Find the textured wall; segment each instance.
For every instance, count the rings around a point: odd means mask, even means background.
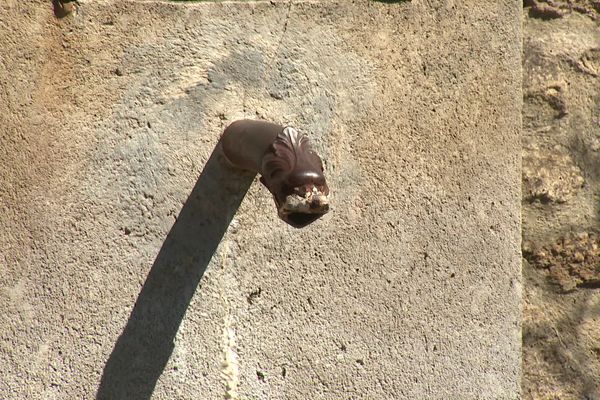
[[[222,399],[228,394],[245,399],[490,399],[519,398],[520,348],[520,2],[434,2],[418,0],[391,4],[367,1],[204,3],[171,3],[144,1],[82,1],[76,14],[56,20],[49,1],[5,1],[0,6],[0,143],[0,399],[148,399]],[[278,221],[271,197],[253,176],[227,169],[214,148],[225,125],[239,117],[262,118],[293,125],[308,133],[324,160],[334,208],[326,217],[301,231]]]

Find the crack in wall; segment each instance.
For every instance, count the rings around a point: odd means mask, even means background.
[[[234,400],[239,399],[238,393],[239,379],[239,366],[238,355],[236,351],[236,337],[230,303],[225,290],[228,283],[224,273],[220,289],[220,297],[224,305],[224,318],[222,344],[222,350],[223,360],[221,366],[221,376],[225,389],[224,400]],[[224,272],[226,265],[230,250],[228,241],[224,241],[221,253],[221,268]]]

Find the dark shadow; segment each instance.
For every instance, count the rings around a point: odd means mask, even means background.
[[[372,1],[383,3],[391,4],[398,3],[409,2],[412,0],[374,0]]]
[[[253,180],[254,174],[238,171],[230,168],[223,159],[220,143],[213,152],[202,173],[165,240],[154,262],[123,332],[117,341],[105,366],[96,398],[101,399],[120,400],[150,399],[157,381],[170,357],[174,346],[173,342],[179,327],[199,282],[241,202]]]

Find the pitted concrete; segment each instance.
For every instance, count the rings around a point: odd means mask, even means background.
[[[6,1],[0,5],[1,90],[0,237],[0,399],[223,399],[517,399],[520,393],[520,2],[404,2],[389,4],[371,1],[200,3],[172,3],[148,1],[82,1],[75,14],[56,20],[49,1]],[[266,119],[295,126],[309,134],[324,161],[334,210],[306,229],[296,230],[278,220],[271,197],[254,177],[227,169],[214,149],[226,124],[241,117]]]

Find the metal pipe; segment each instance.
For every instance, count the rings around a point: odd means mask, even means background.
[[[315,221],[329,211],[329,190],[324,176],[322,160],[312,149],[308,137],[292,127],[284,127],[270,122],[253,120],[238,120],[229,125],[224,131],[221,140],[222,148],[226,159],[235,167],[261,174],[260,180],[272,194],[276,205],[279,217],[284,221],[294,227],[301,228]]]

